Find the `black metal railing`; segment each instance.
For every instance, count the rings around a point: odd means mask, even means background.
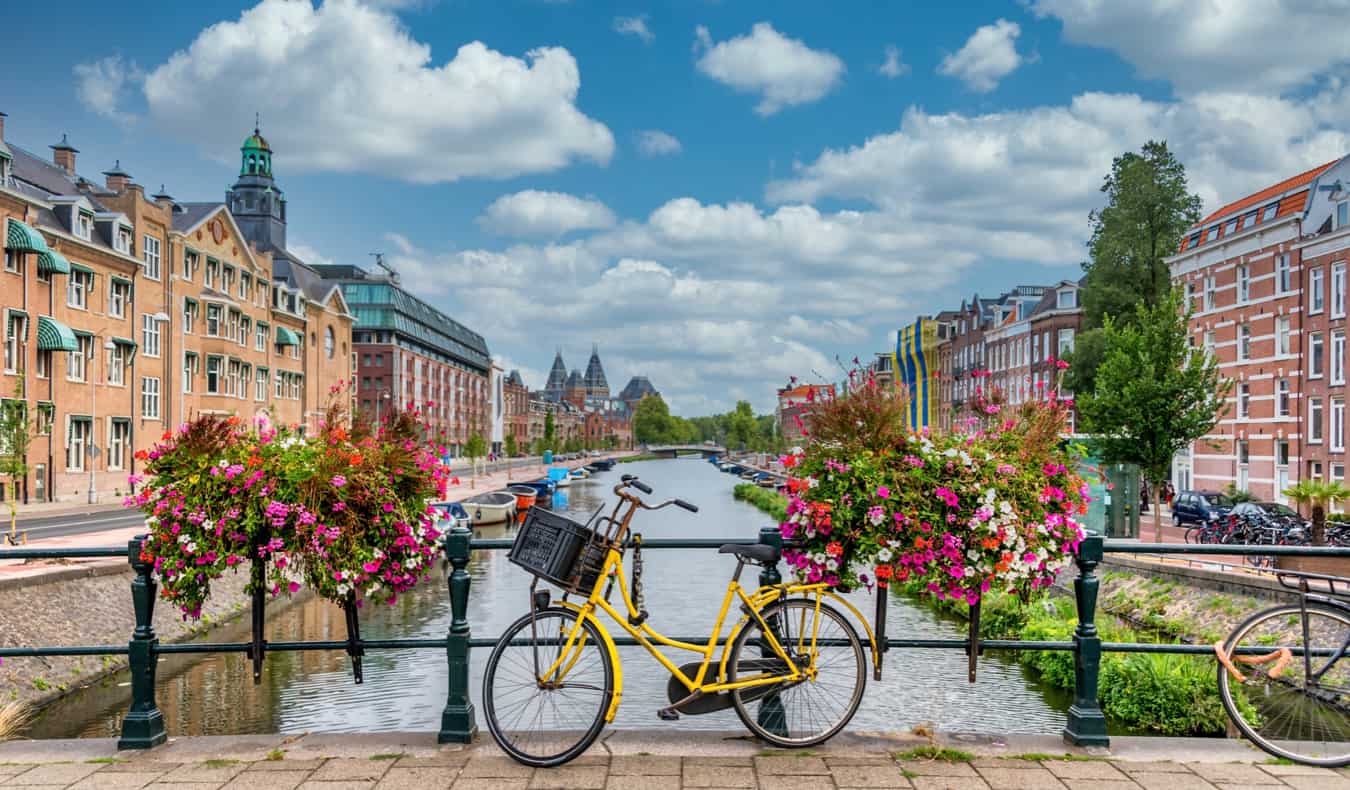
[[[1125,541],[1106,542],[1100,535],[1085,538],[1076,559],[1078,573],[1073,582],[1078,621],[1071,641],[980,640],[980,650],[1053,650],[1074,652],[1075,690],[1063,736],[1076,745],[1108,745],[1105,719],[1097,699],[1098,678],[1102,652],[1126,652],[1213,655],[1213,647],[1204,645],[1102,642],[1095,623],[1099,582],[1095,571],[1106,553],[1170,555],[1230,555],[1350,557],[1350,547],[1192,545],[1188,544],[1147,544]],[[248,653],[256,648],[253,642],[160,644],[152,624],[157,588],[150,563],[141,560],[142,536],[129,541],[128,546],[66,549],[0,548],[0,560],[128,557],[135,574],[131,584],[136,623],[128,645],[95,645],[0,647],[0,657],[128,655],[132,697],[118,744],[123,749],[146,749],[166,741],[166,729],[155,699],[157,658],[163,654]],[[499,551],[511,548],[511,539],[473,539],[470,529],[457,527],[446,536],[445,551],[450,567],[447,583],[453,617],[445,638],[359,639],[358,650],[413,649],[445,649],[447,658],[448,692],[438,737],[440,742],[470,742],[477,732],[476,716],[469,691],[469,649],[494,646],[496,640],[472,637],[467,611],[471,583],[467,568],[473,551]],[[672,550],[714,549],[726,543],[782,545],[778,527],[762,527],[757,538],[706,539],[644,538],[643,549]],[[293,642],[263,642],[263,651],[353,650],[353,640],[313,640]],[[969,640],[886,638],[885,648],[969,650]],[[760,585],[780,584],[781,577],[776,565],[760,572]],[[630,636],[614,639],[619,647],[638,644]],[[683,641],[704,642],[707,636],[675,637]]]

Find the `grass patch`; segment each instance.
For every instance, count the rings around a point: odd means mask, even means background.
[[[225,768],[239,763],[240,761],[236,759],[220,758],[207,760],[202,763],[203,767],[215,769],[216,768]]]
[[[896,758],[902,760],[924,760],[950,762],[971,762],[974,758],[974,754],[965,751],[936,745],[925,745],[897,754]]]
[[[615,459],[617,463],[621,464],[626,463],[642,461],[659,460],[664,458],[668,459],[670,457],[661,455],[649,453],[642,454]]]
[[[736,485],[733,491],[733,495],[735,499],[749,503],[780,522],[786,519],[787,498],[775,490],[763,488],[753,484],[742,483]]]
[[[265,759],[268,761],[280,761],[284,759],[284,752],[280,749],[273,749],[267,753]]]
[[[400,758],[406,756],[405,753],[387,753],[385,754],[377,754],[370,757],[371,760],[383,761],[399,759]]]
[[[1086,755],[1079,755],[1068,753],[1059,754],[1039,753],[1032,752],[1008,756],[1006,759],[1011,759],[1029,761],[1057,761],[1080,762],[1088,762],[1103,761],[1108,758]]]
[[[1270,765],[1292,766],[1299,764],[1286,758],[1274,757],[1270,757],[1263,761],[1263,764]]]
[[[94,758],[84,761],[88,764],[118,764],[126,762],[126,760],[114,757],[97,757],[99,758]]]

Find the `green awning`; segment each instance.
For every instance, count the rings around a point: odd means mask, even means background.
[[[5,245],[7,249],[24,252],[35,252],[40,253],[47,252],[49,248],[40,233],[30,226],[22,222],[9,218]]]
[[[40,316],[38,320],[38,349],[43,350],[73,352],[78,350],[78,345],[73,331],[68,327],[46,316]]]
[[[110,339],[114,344],[128,348],[128,359],[130,359],[135,353],[139,345],[133,340],[120,337],[112,336]]]
[[[297,347],[300,343],[299,338],[293,330],[283,326],[276,326],[276,345],[281,346],[289,345]]]
[[[110,276],[111,281],[128,285],[132,285],[133,284],[131,279],[122,276],[120,275],[114,274]]]
[[[79,263],[71,262],[69,265],[71,270],[91,275],[95,272],[92,268]]]
[[[21,316],[26,319],[28,318],[28,314],[26,311],[14,308],[6,308],[7,312],[12,315],[17,315]]]
[[[38,255],[38,270],[58,274],[70,274],[72,264],[57,251],[49,250]]]

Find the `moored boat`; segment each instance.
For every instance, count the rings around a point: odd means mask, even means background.
[[[451,528],[461,526],[472,529],[473,521],[461,502],[443,501],[430,503],[431,507],[438,511],[440,518],[437,528],[443,535],[449,532]]]
[[[571,470],[569,474],[570,477],[575,480],[581,480],[588,479],[591,475],[590,471],[583,467]]]
[[[592,471],[608,471],[612,470],[616,463],[615,459],[610,458],[595,461],[588,465],[588,469],[593,467]]]
[[[534,489],[538,498],[547,500],[554,492],[556,487],[552,481],[547,479],[540,479],[538,480],[522,482],[516,485],[528,486]]]
[[[474,495],[465,499],[462,503],[473,519],[475,526],[507,522],[516,511],[516,495],[503,491],[494,491]]]
[[[523,513],[536,503],[539,496],[538,491],[532,486],[522,484],[509,486],[506,491],[514,495],[516,499],[517,513]]]
[[[549,470],[549,479],[554,483],[557,488],[563,488],[571,485],[570,470],[565,467],[551,467]]]

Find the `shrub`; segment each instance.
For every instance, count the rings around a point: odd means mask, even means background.
[[[780,493],[751,484],[742,483],[735,486],[733,493],[735,499],[745,501],[761,510],[779,522],[783,521],[786,517],[787,498]]]

